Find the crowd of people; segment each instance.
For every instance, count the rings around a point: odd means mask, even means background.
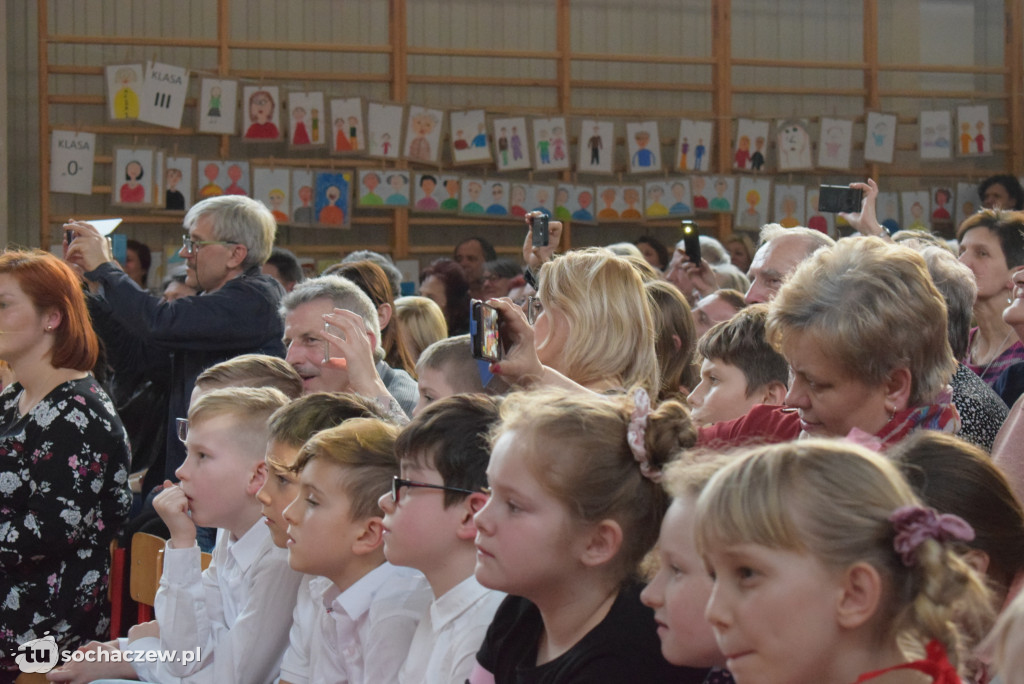
[[[419,296],[400,297],[401,274],[383,254],[355,252],[317,277],[305,278],[293,254],[274,246],[275,219],[261,203],[239,196],[206,199],[186,213],[181,251],[187,269],[155,295],[145,288],[149,251],[137,243],[124,267],[113,260],[107,240],[87,222],[69,221],[63,259],[37,251],[0,254],[0,357],[6,364],[0,407],[0,674],[13,680],[25,660],[19,645],[47,636],[71,656],[46,675],[50,681],[253,682],[644,682],[770,684],[883,682],[1024,683],[1024,206],[1017,180],[1000,176],[982,183],[983,209],[960,225],[956,249],[926,232],[889,232],[875,219],[875,182],[851,184],[865,192],[861,212],[841,215],[856,234],[837,240],[812,229],[765,225],[756,244],[742,234],[724,242],[701,236],[701,261],[655,239],[559,252],[562,224],[551,220],[548,245],[533,245],[533,213],[526,216],[522,263],[500,258],[485,237],[470,238],[422,271]],[[142,529],[167,538],[153,621],[110,635],[109,545]],[[498,312],[500,359],[476,359],[470,302],[481,298]],[[203,572],[200,551],[214,558]]]

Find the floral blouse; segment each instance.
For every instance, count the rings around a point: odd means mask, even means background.
[[[110,612],[107,596],[109,565],[109,544],[130,511],[131,495],[127,482],[130,454],[129,440],[109,398],[91,376],[58,385],[26,415],[19,415],[18,402],[23,387],[17,382],[0,392],[0,672],[18,669],[14,661],[19,645],[50,632],[61,649],[72,649],[92,639],[107,639]]]

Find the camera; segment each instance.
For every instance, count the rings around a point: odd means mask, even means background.
[[[532,243],[533,247],[544,247],[549,245],[549,216],[541,214],[542,215],[535,215],[531,218],[532,234]]]
[[[819,189],[818,208],[819,212],[836,213],[855,213],[861,210],[863,195],[861,190],[839,185],[821,185]]]

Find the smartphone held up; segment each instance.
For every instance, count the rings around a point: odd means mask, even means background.
[[[473,358],[494,362],[498,362],[502,356],[502,348],[499,327],[499,313],[497,309],[479,300],[472,300],[470,306],[470,334]]]

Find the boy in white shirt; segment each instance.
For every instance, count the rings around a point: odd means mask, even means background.
[[[212,391],[195,400],[190,410],[186,443],[187,459],[176,472],[180,484],[165,483],[165,489],[155,499],[153,505],[172,533],[165,549],[163,573],[155,602],[156,621],[134,627],[118,645],[123,651],[200,651],[196,662],[75,663],[50,674],[52,681],[90,681],[99,677],[123,677],[161,683],[274,682],[287,641],[289,622],[301,576],[289,568],[286,553],[274,545],[255,496],[267,474],[262,458],[267,446],[267,418],[288,400],[279,390],[264,388],[233,388]],[[200,552],[196,542],[196,525],[219,527],[212,563],[205,572],[201,570]],[[90,644],[94,647],[112,648],[108,645]]]
[[[462,683],[467,680],[476,662],[475,656],[504,593],[482,587],[473,576],[476,562],[474,514],[486,503],[486,471],[490,452],[487,433],[498,420],[498,400],[482,395],[456,395],[439,400],[422,410],[400,434],[396,446],[401,472],[390,493],[381,497],[379,503],[384,512],[384,552],[391,563],[420,569],[430,583],[434,599],[420,622],[397,681],[408,684]]]
[[[296,634],[305,632],[300,643],[292,642],[282,669],[281,684],[321,683],[384,684],[395,681],[418,622],[431,596],[421,573],[386,563],[382,547],[383,524],[375,501],[388,490],[399,469],[393,447],[399,428],[374,418],[352,418],[341,425],[316,433],[300,450],[293,469],[299,473],[298,495],[284,511],[291,568],[315,577],[309,583],[310,604],[295,613]]]

